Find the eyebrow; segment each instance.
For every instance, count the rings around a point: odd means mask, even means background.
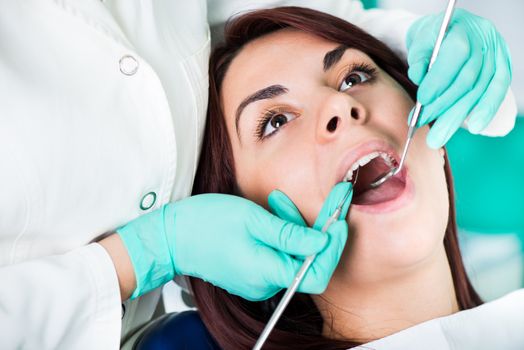
[[[265,88],[259,90],[244,99],[240,104],[236,111],[235,124],[238,136],[239,136],[239,125],[240,115],[247,105],[256,101],[273,98],[288,92],[287,88],[281,85],[272,85]]]
[[[328,70],[337,63],[339,62],[345,52],[349,47],[345,45],[341,45],[336,48],[326,53],[323,60],[323,68],[325,73]]]
[[[252,103],[260,100],[273,98],[288,92],[287,88],[281,85],[272,85],[265,88],[259,90],[244,99],[240,104],[237,109],[235,119],[235,125],[238,137],[240,138],[239,128],[239,124],[240,118],[242,112],[248,105]],[[341,45],[336,48],[326,53],[323,60],[323,67],[324,73],[331,68],[340,61],[345,52],[349,47],[345,45]]]

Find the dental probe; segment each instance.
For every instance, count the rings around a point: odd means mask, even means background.
[[[422,107],[421,103],[417,100],[412,118],[410,122],[406,141],[401,158],[401,160],[398,166],[390,169],[390,171],[378,178],[369,185],[372,188],[377,188],[392,177],[398,174],[402,168],[407,154],[408,149],[413,138],[413,136],[417,128],[416,126]],[[449,0],[440,29],[431,57],[428,67],[428,73],[436,59],[453,13],[456,2],[456,0]]]
[[[285,309],[294,295],[298,287],[302,281],[307,271],[316,257],[316,254],[306,257],[298,272],[295,276],[292,283],[288,288],[270,318],[257,341],[252,349],[255,350],[260,350],[269,336],[274,327],[280,318]],[[329,228],[335,221],[339,219],[340,214],[344,205],[352,191],[351,187],[339,203],[334,212],[328,219],[321,229],[321,233],[326,233]],[[353,184],[355,184],[358,178],[358,169]]]

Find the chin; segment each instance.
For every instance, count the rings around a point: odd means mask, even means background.
[[[384,279],[401,275],[423,265],[434,257],[442,247],[446,226],[441,220],[437,221],[435,217],[424,217],[419,215],[415,221],[411,215],[411,221],[405,218],[392,223],[392,220],[374,221],[372,225],[364,220],[349,223],[350,230],[348,239],[342,259],[341,265],[346,266],[356,280],[371,282],[378,282]]]

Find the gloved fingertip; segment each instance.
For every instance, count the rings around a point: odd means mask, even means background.
[[[313,241],[314,244],[320,246],[325,247],[329,240],[329,236],[322,232],[318,230],[312,229],[309,230],[313,231],[309,234],[313,237],[315,237]]]
[[[413,68],[410,68],[408,71],[408,77],[414,84],[418,86],[420,83],[422,79],[422,78],[418,72]]]
[[[329,232],[330,232],[333,239],[331,239],[337,241],[340,245],[344,246],[348,236],[348,225],[346,221],[344,220],[340,220],[335,222],[334,222],[330,228]]]
[[[419,119],[417,122],[417,127],[422,127],[428,124],[434,120],[435,118],[433,115],[424,113],[424,111],[423,111],[419,118]]]
[[[468,121],[467,127],[468,131],[473,134],[478,134],[486,127],[485,123],[482,119],[476,118],[472,120],[471,119],[469,123]]]
[[[274,190],[269,193],[268,198],[274,196],[278,196],[283,194],[283,192],[277,189]]]
[[[424,60],[423,62],[418,61],[420,62],[415,63],[409,67],[408,72],[408,76],[411,81],[416,85],[420,85],[422,81],[426,74],[427,68],[427,63],[426,65]]]
[[[438,98],[436,100],[431,103],[424,105],[421,111],[417,125],[418,126],[420,127],[428,124],[435,120],[440,115],[442,115],[443,111],[443,109],[439,103],[440,102]]]
[[[482,130],[483,128],[481,124],[477,122],[470,122],[472,123],[468,123],[468,131],[473,134],[479,134]]]
[[[293,223],[298,225],[305,226],[305,223],[302,217],[300,212],[289,197],[284,193],[278,190],[273,190],[268,197],[268,205],[272,213],[282,219]]]
[[[305,235],[302,243],[305,245],[305,250],[301,254],[305,256],[320,252],[325,248],[329,240],[329,236],[324,233],[313,229],[308,229]]]
[[[424,116],[420,116],[416,124],[416,127],[419,128],[427,124],[427,120]]]
[[[422,82],[417,92],[417,100],[424,106],[428,105],[434,101],[436,93],[432,88],[431,90],[431,84],[428,85],[428,84],[427,80]]]
[[[352,190],[353,186],[354,185],[350,182],[344,181],[341,182],[336,184],[335,187],[334,191],[335,191],[341,195],[344,196],[347,192]]]
[[[272,211],[277,206],[279,206],[284,205],[289,206],[290,199],[284,193],[279,190],[273,190],[268,196],[268,205]]]
[[[349,184],[351,185],[348,190],[349,191],[351,191],[343,204],[338,220],[339,221],[344,221],[344,223],[350,207],[353,195],[353,184]]]
[[[339,182],[335,187],[333,191],[331,192],[330,197],[333,196],[331,200],[330,211],[328,216],[332,216],[336,209],[340,204],[341,200],[345,199],[345,201],[342,205],[342,208],[340,213],[339,220],[345,218],[350,204],[352,199],[353,183],[349,182]]]
[[[435,150],[441,148],[445,143],[444,136],[443,138],[442,133],[437,131],[432,128],[428,134],[427,138],[426,139],[426,143],[428,147]]]
[[[318,230],[320,230],[335,212],[340,203],[345,197],[349,191],[349,195],[343,205],[342,210],[339,217],[343,215],[345,216],[346,212],[352,197],[352,190],[353,186],[352,183],[343,181],[344,182],[337,183],[331,190],[323,204],[321,209],[314,223],[313,227]]]

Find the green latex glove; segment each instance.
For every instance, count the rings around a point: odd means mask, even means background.
[[[260,206],[246,199],[230,195],[216,194],[205,194],[188,198],[175,203],[165,205],[160,209],[142,216],[117,230],[126,247],[135,271],[137,287],[130,298],[135,298],[166,283],[178,274],[200,277],[232,293],[250,300],[261,300],[269,298],[285,287],[290,284],[301,263],[295,256],[305,256],[320,252],[328,241],[328,236],[316,230],[291,223],[273,215]],[[320,282],[316,280],[321,277],[309,276],[304,286],[305,291],[314,290]]]
[[[444,15],[430,15],[420,18],[409,28],[407,36],[408,61],[409,67],[408,74],[410,79],[419,86],[417,98],[424,107],[418,122],[419,127],[437,119],[427,137],[427,145],[437,149],[445,144],[469,115],[468,130],[476,134],[486,127],[496,114],[509,88],[512,78],[511,57],[506,43],[491,22],[461,9],[456,8],[436,60],[430,71],[426,74],[433,48]]]
[[[329,238],[329,243],[325,249],[317,255],[299,287],[299,291],[311,294],[320,294],[325,290],[334,271],[338,263],[346,243],[348,232],[348,226],[346,220],[345,221],[352,197],[352,183],[340,183],[335,186],[326,200],[312,228],[321,231],[324,225],[346,194],[349,189],[351,192],[343,207],[338,220],[331,225],[326,233]],[[282,219],[304,226],[307,226],[299,211],[290,199],[282,192],[276,190],[270,194],[268,203],[272,211]]]

